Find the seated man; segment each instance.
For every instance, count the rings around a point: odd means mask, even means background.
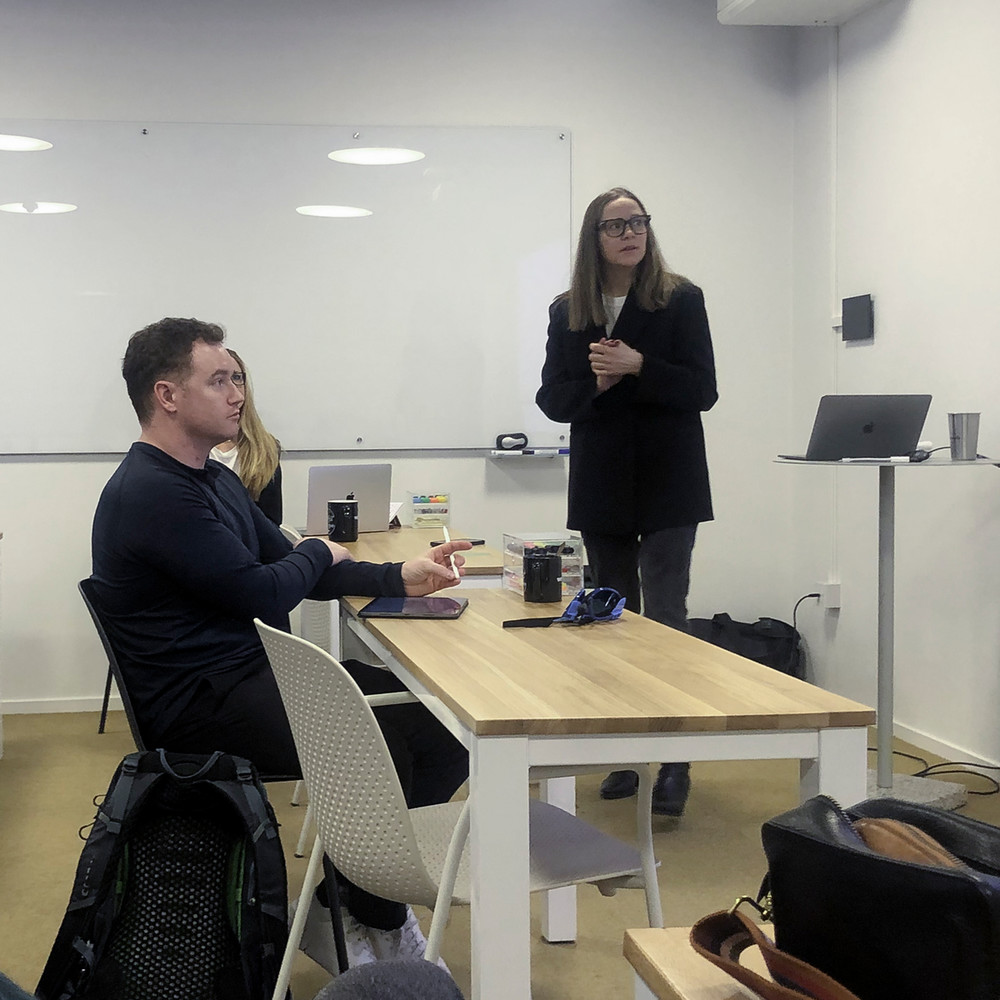
[[[129,341],[121,370],[142,431],[101,494],[94,520],[92,540],[94,588],[118,652],[142,730],[151,746],[202,754],[219,750],[249,758],[264,775],[298,775],[300,771],[290,727],[253,619],[288,630],[290,611],[304,598],[324,600],[344,595],[425,595],[460,582],[450,567],[449,555],[470,545],[458,541],[431,549],[426,556],[400,564],[355,563],[346,548],[321,538],[307,538],[293,546],[253,502],[239,478],[225,466],[207,459],[213,445],[236,436],[243,399],[237,363],[223,346],[223,329],[197,320],[168,318],[136,332]],[[421,704],[409,704],[376,709],[410,806],[447,802],[468,775],[467,753]],[[348,919],[345,923],[353,964],[380,957],[420,957],[423,939],[411,910],[348,885]],[[350,660],[344,665],[367,694],[404,688],[389,672]],[[335,954],[312,955],[335,973]],[[306,945],[320,929],[307,927]]]

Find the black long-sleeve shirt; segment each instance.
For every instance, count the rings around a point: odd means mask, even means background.
[[[151,445],[136,441],[104,489],[95,514],[92,539],[94,585],[141,721],[156,717],[158,729],[176,719],[189,707],[201,676],[233,673],[234,684],[264,652],[252,620],[256,617],[275,627],[287,629],[289,612],[305,597],[322,601],[345,595],[404,594],[400,564],[376,564],[347,561],[331,565],[331,552],[321,540],[307,540],[294,548],[251,500],[239,478],[219,463],[209,461],[204,469],[192,469]]]

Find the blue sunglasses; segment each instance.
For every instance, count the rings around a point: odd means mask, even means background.
[[[590,623],[612,621],[620,618],[627,600],[612,588],[598,588],[588,592],[582,588],[559,617],[545,617],[511,620],[502,622],[502,628],[543,628],[553,624],[585,625]]]
[[[597,588],[589,592],[582,588],[568,606],[561,617],[554,619],[554,623],[579,625],[616,620],[621,617],[626,601],[614,588]]]

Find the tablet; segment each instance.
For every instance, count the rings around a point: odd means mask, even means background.
[[[407,618],[430,619],[454,619],[459,617],[468,605],[467,598],[432,597],[383,597],[374,599],[359,611],[359,618]]]

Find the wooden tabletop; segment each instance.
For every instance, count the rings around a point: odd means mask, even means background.
[[[644,928],[625,931],[623,953],[637,973],[659,1000],[760,1000],[756,994],[694,951],[689,941],[690,928]],[[758,948],[750,948],[741,957],[741,963],[770,979]],[[761,925],[767,935],[773,937],[771,925]]]
[[[443,540],[443,535],[438,528],[421,528],[403,527],[382,532],[366,532],[359,534],[357,542],[341,543],[354,554],[356,560],[379,563],[386,562],[401,562],[424,554],[429,548],[432,541]],[[476,546],[472,549],[464,551],[466,575],[501,575],[503,562],[501,553],[487,546]],[[463,536],[453,531],[452,538],[476,536]]]
[[[469,606],[458,620],[367,619],[365,624],[429,690],[478,735],[688,732],[854,727],[874,724],[875,712],[866,706],[785,675],[628,611],[617,623],[502,630],[503,619],[560,615],[563,604],[528,604],[511,591],[457,587],[442,593],[468,597]],[[370,599],[353,597],[344,603],[355,612]]]

